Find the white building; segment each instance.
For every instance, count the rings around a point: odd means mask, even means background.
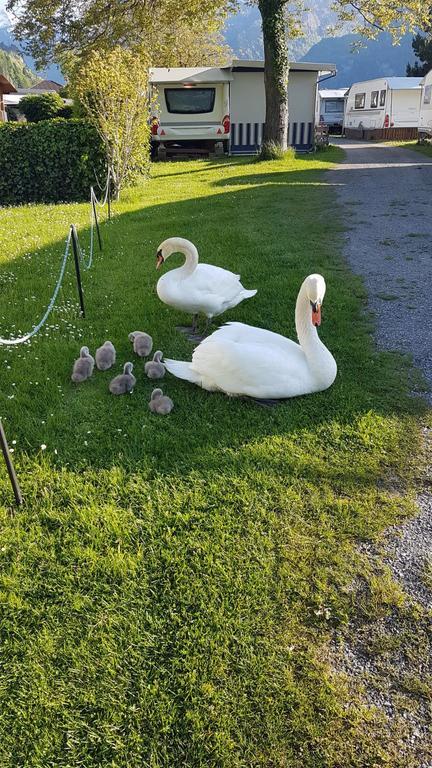
[[[320,89],[317,91],[316,114],[316,121],[323,125],[327,126],[330,132],[341,132],[343,127],[345,107],[345,99],[349,89],[346,87],[341,89]]]
[[[425,138],[432,139],[432,70],[430,70],[423,79],[421,83],[422,89],[419,122],[419,138]]]
[[[155,110],[152,131],[154,144],[162,144],[168,148],[178,146],[180,150],[193,146],[204,151],[214,147],[216,143],[222,142],[225,150],[234,154],[255,152],[261,147],[265,114],[264,63],[260,61],[250,61],[234,60],[231,65],[221,68],[156,68],[151,71],[151,79],[158,106]],[[336,74],[335,65],[303,62],[291,64],[288,91],[289,119],[289,143],[300,150],[310,150],[314,144],[315,110],[317,84],[320,74]]]
[[[377,139],[382,138],[416,138],[418,130],[421,92],[421,78],[413,77],[389,77],[354,83],[347,93],[344,123],[346,137],[353,138]]]

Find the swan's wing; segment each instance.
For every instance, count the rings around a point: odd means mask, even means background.
[[[278,349],[250,343],[237,343],[229,340],[221,341],[214,339],[199,345],[193,353],[191,368],[199,377],[203,387],[207,389],[219,389],[231,395],[245,395],[257,398],[282,398],[294,396],[308,391],[310,376],[305,356],[300,347],[294,345],[290,355],[283,356]]]
[[[192,274],[187,280],[194,289],[202,294],[215,295],[221,299],[226,300],[232,299],[245,290],[240,281],[240,276],[229,271],[212,265],[203,264],[199,264]]]
[[[209,337],[203,340],[203,344],[212,340],[223,341],[227,340],[239,343],[251,343],[260,346],[271,347],[279,350],[283,354],[295,354],[295,348],[300,349],[299,345],[295,342],[281,335],[268,330],[252,326],[238,322],[230,322],[218,329]]]

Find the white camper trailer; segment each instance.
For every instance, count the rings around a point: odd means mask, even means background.
[[[152,70],[150,78],[157,104],[152,121],[152,141],[155,147],[162,146],[173,153],[184,151],[192,147],[199,152],[213,150],[217,144],[233,154],[256,152],[261,147],[265,114],[264,62],[234,60],[231,65],[221,68],[156,68]],[[290,122],[289,127],[289,143],[300,150],[310,150],[314,145],[316,88],[320,74],[336,74],[335,65],[303,62],[290,66],[288,94]]]
[[[419,135],[419,139],[432,139],[432,69],[425,76],[422,81],[422,91],[419,121],[419,127],[418,131]]]
[[[348,91],[344,122],[345,133],[348,138],[383,139],[404,139],[417,138],[420,105],[421,87],[421,78],[413,77],[391,77],[371,80],[353,84]]]
[[[163,143],[165,147],[176,146],[180,148],[193,144],[196,149],[213,149],[217,141],[223,143],[227,152],[230,135],[229,102],[229,87],[231,79],[230,67],[218,68],[200,67],[202,68],[155,68],[151,70],[150,78],[156,100],[156,105],[152,122],[152,143]]]
[[[348,92],[348,88],[340,89],[321,89],[317,91],[316,115],[316,119],[321,125],[325,125],[331,133],[341,133],[343,125],[345,108],[345,98]]]

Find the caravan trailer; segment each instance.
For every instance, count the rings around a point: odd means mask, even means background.
[[[417,138],[418,130],[421,90],[421,78],[413,77],[391,77],[371,80],[353,84],[348,91],[345,112],[344,125],[345,133],[348,138],[381,139],[408,139]]]
[[[231,65],[220,68],[205,67],[199,68],[156,68],[151,70],[150,79],[156,104],[151,125],[153,149],[172,154],[193,151],[201,153],[212,151],[217,147],[232,154],[250,154],[258,151],[262,143],[265,113],[264,61],[234,60]],[[289,129],[289,143],[299,150],[311,150],[314,144],[316,89],[320,74],[336,74],[335,65],[303,62],[290,64],[288,94],[290,120]]]
[[[432,69],[425,76],[422,81],[422,93],[420,109],[419,123],[419,127],[418,131],[420,140],[427,139],[432,140]]]
[[[343,126],[345,106],[345,98],[348,92],[348,88],[340,89],[321,89],[317,91],[316,119],[321,125],[325,125],[331,133],[341,133]]]
[[[151,70],[150,77],[156,104],[151,124],[152,144],[162,144],[166,147],[176,146],[180,149],[193,145],[195,149],[213,150],[217,141],[222,143],[227,152],[230,135],[229,90],[231,76],[230,67],[220,68],[200,67],[202,68],[155,68]]]

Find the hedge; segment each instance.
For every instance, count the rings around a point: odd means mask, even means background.
[[[35,123],[6,123],[0,125],[0,204],[14,204],[32,202],[53,202],[82,200],[88,198],[90,186],[95,183],[95,174],[103,178],[106,161],[102,143],[94,127],[87,120],[58,118]]]

